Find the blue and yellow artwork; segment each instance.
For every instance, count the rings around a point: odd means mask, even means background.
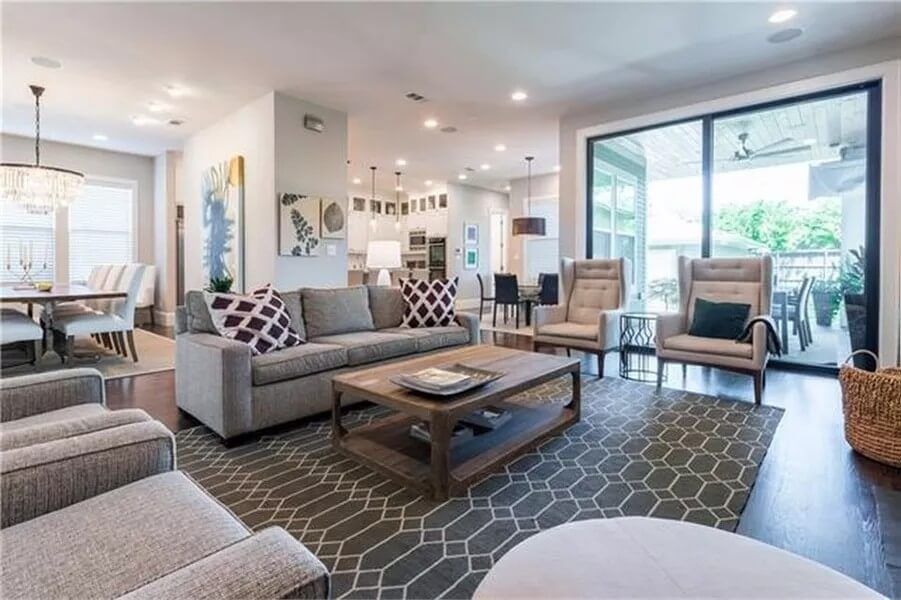
[[[244,178],[244,160],[242,156],[234,156],[207,169],[202,176],[203,270],[206,282],[215,279],[231,278],[233,282],[233,291],[244,293],[244,265],[243,212],[245,179]]]

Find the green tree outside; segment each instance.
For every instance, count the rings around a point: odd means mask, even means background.
[[[811,201],[808,206],[801,207],[789,206],[780,201],[770,200],[758,200],[754,202],[738,205],[728,205],[717,210],[715,218],[715,230],[735,233],[765,245],[773,252],[796,250],[823,250],[840,248],[841,226],[841,201],[837,198],[830,198]]]

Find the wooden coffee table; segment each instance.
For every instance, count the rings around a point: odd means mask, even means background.
[[[332,442],[337,450],[409,487],[441,500],[466,490],[472,482],[538,445],[545,438],[563,431],[580,419],[581,391],[579,360],[486,345],[471,346],[366,369],[336,376],[333,380]],[[481,388],[445,399],[417,394],[390,382],[388,378],[401,373],[411,373],[430,367],[448,366],[456,363],[506,373],[503,377]],[[488,406],[510,410],[512,418],[496,430],[484,432],[451,447],[451,433],[459,417]],[[395,414],[348,431],[341,422],[341,398],[346,393],[395,410]],[[512,399],[518,394],[545,382],[568,374],[572,377],[572,398],[566,403],[536,403]],[[419,421],[429,422],[432,439],[431,445],[410,437],[409,427]]]

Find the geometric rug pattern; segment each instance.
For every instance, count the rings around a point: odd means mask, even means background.
[[[177,433],[178,465],[255,530],[276,524],[285,528],[323,561],[332,574],[332,597],[469,598],[487,571],[507,550],[539,531],[573,520],[639,515],[678,519],[734,531],[782,412],[779,408],[726,400],[612,378],[584,380],[581,422],[471,487],[466,496],[435,503],[333,451],[329,439],[330,423],[324,416],[234,448],[225,448],[214,434],[201,426]],[[528,402],[553,402],[568,399],[571,383],[568,376],[525,392]],[[345,423],[351,427],[388,414],[384,407],[349,408]]]

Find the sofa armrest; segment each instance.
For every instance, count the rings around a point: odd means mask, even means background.
[[[664,341],[668,338],[677,335],[682,334],[686,332],[686,319],[684,314],[680,313],[665,313],[657,315],[656,322],[655,342],[658,355],[663,349]]]
[[[99,371],[87,367],[67,370],[5,378],[0,381],[0,421],[5,422],[23,418],[79,404],[94,403],[105,404],[105,387],[103,377]]]
[[[765,368],[768,357],[767,340],[767,325],[761,322],[757,322],[753,324],[752,335],[752,361],[755,368],[761,369]],[[773,330],[778,331],[778,329]]]
[[[469,345],[476,345],[480,344],[480,321],[478,315],[467,313],[456,312],[455,318],[457,323],[467,329],[469,336]]]
[[[0,527],[7,527],[65,507],[149,476],[169,471],[175,468],[175,442],[173,434],[158,421],[146,421],[28,446],[2,452],[0,464],[0,514]]]
[[[222,437],[227,439],[253,430],[251,396],[252,387],[251,350],[247,344],[209,333],[189,333],[176,336],[176,401],[178,406],[199,420]]]
[[[147,584],[123,596],[123,600],[155,600],[159,598],[193,600],[215,599],[222,600],[253,598],[302,598],[307,599],[328,598],[330,583],[328,572],[322,563],[299,542],[283,529],[273,526]]]
[[[608,350],[618,348],[620,343],[620,317],[623,312],[623,309],[603,310],[598,313],[598,339],[602,350]]]
[[[565,305],[540,305],[533,308],[532,322],[533,326],[533,334],[538,335],[539,328],[548,324],[565,322],[566,318],[567,309]]]

